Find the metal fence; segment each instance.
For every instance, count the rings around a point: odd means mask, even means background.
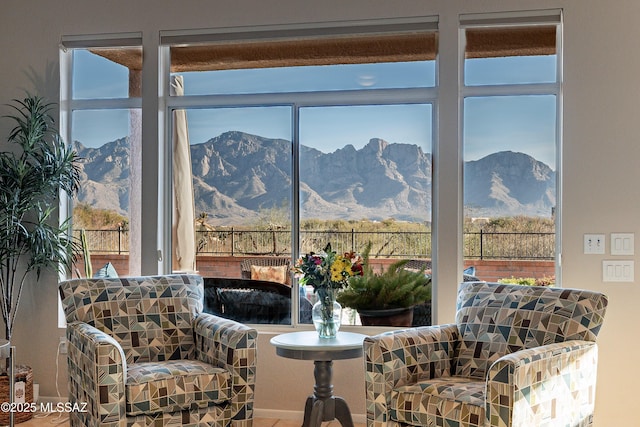
[[[129,230],[122,228],[111,230],[85,230],[88,247],[91,253],[127,254],[129,253]],[[81,230],[73,230],[73,236],[79,243]]]
[[[323,249],[327,243],[331,243],[333,249],[339,253],[352,251],[359,252],[363,250],[368,242],[372,243],[372,256],[395,257],[403,258],[410,257],[428,257],[431,253],[431,232],[363,232],[353,230],[349,231],[300,231],[301,252],[306,253]],[[239,256],[252,255],[264,255],[283,256],[292,255],[291,231],[273,231],[239,230],[230,229],[226,231],[215,231],[197,232],[198,254]]]
[[[328,241],[338,253],[352,251],[361,252],[368,242],[372,243],[371,256],[393,258],[431,258],[431,232],[365,232],[353,230],[349,231],[300,231],[301,253],[322,250]],[[481,232],[464,233],[464,257],[470,259],[518,259],[553,260],[555,256],[555,233],[544,232],[532,233],[519,233]],[[196,231],[197,254],[219,256],[256,256],[260,255],[287,256],[292,254],[291,231],[287,230],[268,231],[260,230],[236,230],[232,228],[224,231]],[[127,254],[129,250],[129,231],[124,229],[114,230],[85,230],[91,253],[106,253]],[[75,230],[74,235],[79,238],[80,230]]]
[[[464,252],[465,258],[484,259],[512,259],[553,260],[555,257],[555,233],[544,232],[534,233],[508,233],[486,232],[481,231],[473,233],[464,233]]]

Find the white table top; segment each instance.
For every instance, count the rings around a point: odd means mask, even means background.
[[[355,358],[360,357],[363,352],[363,341],[366,335],[349,332],[339,332],[335,338],[319,338],[317,331],[301,331],[277,335],[270,340],[271,344],[275,346],[277,354],[283,357],[306,360],[331,360]]]

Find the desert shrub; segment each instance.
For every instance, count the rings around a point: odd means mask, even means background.
[[[508,284],[512,284],[530,286],[534,286],[535,284],[536,279],[531,277],[523,278],[522,277],[518,278],[511,276],[513,277],[500,279],[499,278],[498,283]]]
[[[498,283],[508,284],[512,284],[530,286],[554,286],[555,282],[555,277],[550,277],[534,278],[530,277],[522,278],[523,277],[517,278],[513,276],[509,278],[498,279]]]
[[[109,229],[118,229],[118,227],[128,228],[128,219],[124,216],[112,210],[95,208],[86,203],[78,203],[73,210],[73,219],[74,229],[100,230]]]
[[[555,276],[551,276],[549,277],[545,277],[537,278],[535,284],[537,286],[554,286],[555,284]]]
[[[514,216],[512,217],[504,217],[488,218],[487,221],[473,222],[471,218],[466,217],[464,221],[464,226],[465,232],[478,232],[481,230],[485,232],[502,232],[525,233],[551,233],[555,232],[555,224],[553,218],[548,218],[521,216]]]

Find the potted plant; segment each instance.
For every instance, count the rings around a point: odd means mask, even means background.
[[[77,191],[79,184],[78,156],[70,147],[64,144],[54,126],[54,120],[50,114],[51,106],[39,97],[27,94],[23,100],[16,100],[10,105],[14,115],[4,116],[16,123],[9,133],[7,151],[0,152],[0,309],[5,326],[5,338],[10,342],[22,291],[27,280],[33,277],[37,281],[44,269],[70,268],[74,255],[75,245],[69,233],[69,219],[60,224],[55,214],[60,190],[71,196]]]
[[[422,271],[411,271],[404,268],[408,260],[400,260],[389,266],[387,270],[380,273],[374,272],[369,262],[369,255],[372,244],[368,244],[363,254],[363,274],[349,278],[347,287],[338,294],[337,301],[342,305],[357,310],[363,325],[412,326],[413,306],[430,301],[431,297],[431,279]]]

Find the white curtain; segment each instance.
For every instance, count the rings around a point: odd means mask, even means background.
[[[195,272],[196,268],[195,219],[195,211],[189,138],[186,114],[186,110],[173,110],[173,210],[172,233],[172,271]],[[171,81],[171,96],[184,96],[184,85],[182,76],[172,76]]]

